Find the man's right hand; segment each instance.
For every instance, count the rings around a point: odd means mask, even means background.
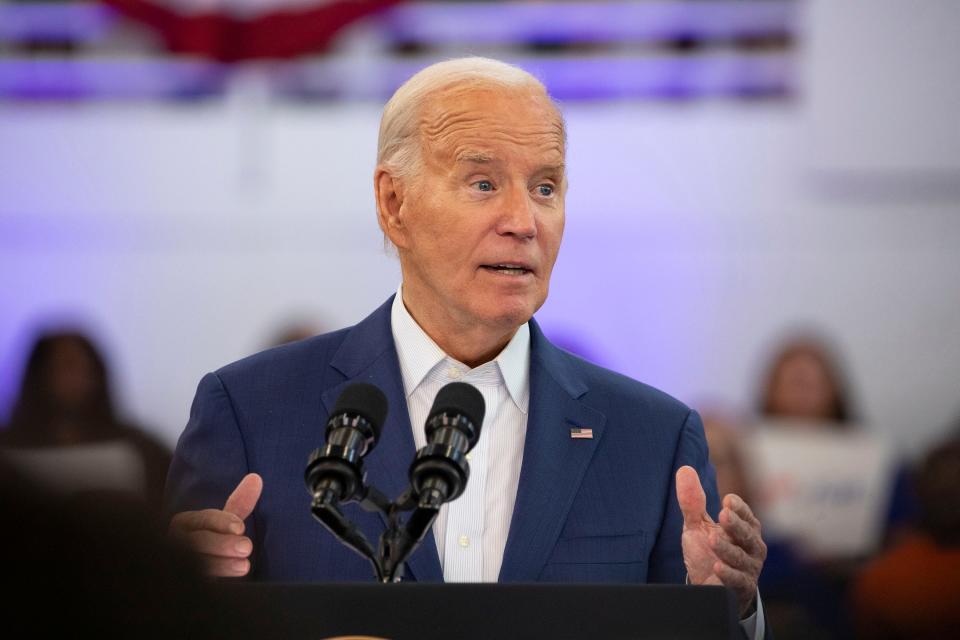
[[[252,541],[243,534],[245,530],[244,520],[252,513],[261,494],[263,482],[259,475],[252,473],[245,476],[228,498],[222,510],[213,509],[180,512],[173,516],[170,525],[170,533],[198,553],[204,561],[206,574],[219,577],[236,577],[246,575],[250,569],[249,557],[253,549]]]

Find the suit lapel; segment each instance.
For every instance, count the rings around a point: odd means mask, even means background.
[[[536,580],[559,536],[587,467],[602,437],[606,419],[604,414],[578,401],[588,389],[578,375],[571,370],[565,357],[546,340],[535,321],[531,321],[530,406],[519,486],[499,580],[503,582],[531,582]],[[569,430],[576,427],[589,428],[594,432],[592,439],[572,439]]]
[[[416,452],[398,359],[390,325],[392,298],[349,332],[341,346],[331,361],[331,366],[341,372],[347,379],[323,392],[322,399],[328,413],[332,410],[340,393],[351,383],[362,382],[373,384],[383,391],[388,401],[388,413],[377,447],[364,459],[367,481],[381,491],[390,499],[396,499],[408,486],[408,468]],[[442,573],[433,534],[428,534],[421,545],[406,562],[408,571],[416,580],[431,582],[442,581]],[[388,520],[380,514],[385,527]]]

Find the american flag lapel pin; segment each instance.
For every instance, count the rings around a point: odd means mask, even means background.
[[[591,428],[575,427],[571,427],[570,430],[570,437],[573,439],[593,439],[593,431]]]

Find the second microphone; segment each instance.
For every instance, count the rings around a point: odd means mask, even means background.
[[[469,478],[469,465],[465,455],[477,444],[485,412],[485,403],[480,391],[468,383],[456,382],[445,385],[438,393],[431,409],[425,425],[427,445],[419,450],[409,470],[411,486],[421,508],[438,508],[441,504],[454,500],[462,494]]]

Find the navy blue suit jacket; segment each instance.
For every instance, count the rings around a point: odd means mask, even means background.
[[[675,399],[641,383],[589,363],[553,346],[531,319],[530,410],[518,492],[500,575],[500,582],[683,582],[686,575],[681,553],[682,518],[675,495],[674,474],[682,464],[697,469],[707,494],[708,511],[716,518],[718,506],[714,469],[709,465],[703,427],[697,414]],[[362,381],[377,385],[387,396],[390,410],[378,445],[366,458],[367,479],[393,498],[403,492],[415,448],[390,321],[391,299],[356,326],[256,354],[205,376],[200,383],[187,426],[179,441],[168,480],[168,508],[172,511],[220,507],[245,473],[256,472],[264,478],[264,492],[247,525],[255,547],[252,563],[253,578],[282,581],[370,581],[374,577],[369,562],[341,545],[311,514],[303,474],[309,453],[322,444],[324,423],[340,392],[351,382]],[[442,572],[432,534],[409,560],[405,580],[442,581]],[[345,510],[374,544],[385,526],[381,517],[348,504]],[[571,439],[571,427],[592,428],[593,439]]]

